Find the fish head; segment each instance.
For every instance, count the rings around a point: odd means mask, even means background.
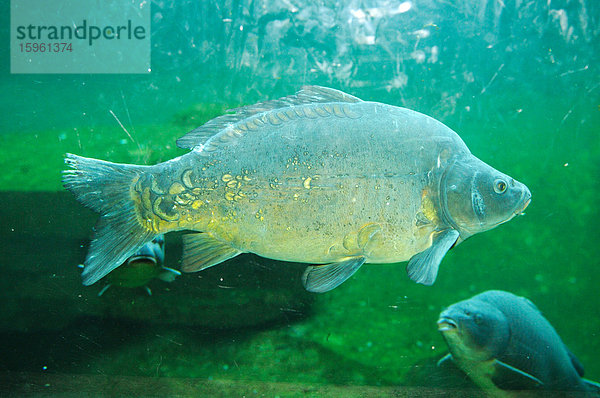
[[[441,313],[437,322],[438,329],[442,334],[453,357],[460,362],[483,362],[497,357],[508,345],[510,336],[509,322],[500,310],[488,303],[480,301],[466,300],[450,306]]]
[[[159,266],[164,263],[164,258],[165,254],[164,247],[165,244],[164,235],[158,235],[151,241],[147,243],[143,246],[135,253],[127,259],[126,264],[131,265],[142,262]]]
[[[163,271],[164,255],[164,247],[165,243],[163,235],[159,235],[152,240],[146,243],[140,248],[121,265],[106,275],[107,281],[114,285],[124,287],[137,287],[146,285],[151,280],[158,276]]]
[[[466,158],[458,160],[449,165],[441,181],[440,191],[442,212],[448,223],[459,231],[463,240],[476,233],[489,230],[511,219],[515,216],[522,214],[531,201],[531,194],[527,186],[509,176],[498,171],[475,157],[471,155]]]

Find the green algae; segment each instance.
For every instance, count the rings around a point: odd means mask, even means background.
[[[170,123],[155,125],[138,125],[128,128],[115,116],[114,125],[97,127],[75,127],[68,129],[54,129],[50,131],[41,131],[24,134],[16,132],[0,134],[0,166],[8,172],[0,174],[0,190],[39,191],[58,191],[62,189],[60,172],[65,169],[64,160],[65,153],[73,153],[83,156],[109,160],[114,162],[150,165],[171,159],[188,151],[177,148],[175,143],[176,139],[209,120],[223,113],[229,106],[214,104],[196,104],[188,109],[180,111],[173,115]]]
[[[23,193],[4,192],[3,224],[12,228],[0,237],[6,249],[11,244],[13,259],[1,298],[9,307],[2,333],[6,342],[43,335],[64,341],[64,355],[41,346],[35,352],[41,359],[33,365],[13,360],[7,369],[35,371],[37,366],[49,366],[52,371],[150,377],[217,379],[233,381],[303,383],[309,385],[404,386],[440,387],[437,381],[417,371],[448,352],[434,325],[443,307],[487,289],[503,289],[531,298],[586,367],[589,379],[600,379],[598,331],[600,327],[596,296],[598,246],[590,243],[598,240],[598,209],[594,205],[598,190],[599,144],[592,139],[584,148],[566,138],[563,130],[576,131],[581,138],[597,134],[598,113],[591,112],[583,125],[573,118],[560,125],[560,111],[569,105],[547,104],[557,108],[555,120],[547,120],[545,112],[527,109],[516,117],[482,132],[476,119],[455,126],[474,153],[525,182],[533,192],[533,200],[525,216],[463,242],[444,258],[437,282],[431,287],[416,285],[407,279],[403,264],[367,265],[346,283],[325,295],[314,295],[303,291],[299,281],[303,266],[243,256],[202,273],[183,275],[171,284],[152,281],[152,298],[142,290],[109,290],[102,298],[95,297],[101,286],[86,288],[79,284],[77,264],[82,261],[95,215],[84,210],[61,189],[62,154],[69,152],[126,163],[153,164],[185,153],[173,143],[188,130],[223,111],[224,105],[196,105],[174,116],[170,124],[138,127],[126,134],[120,126],[59,132],[0,136],[4,173],[0,179],[2,190],[17,189]],[[168,265],[177,267],[180,251],[179,236],[171,236],[168,248]],[[43,156],[24,156],[32,146],[46,149]],[[39,239],[49,241],[48,250],[39,252]],[[62,248],[62,256],[48,256],[49,249]],[[547,137],[546,150],[539,151],[540,138]],[[53,194],[38,191],[58,191],[59,199],[51,199]],[[30,319],[30,315],[39,312],[46,315]],[[501,134],[501,141],[493,141],[494,134]],[[448,125],[458,123],[450,117]]]

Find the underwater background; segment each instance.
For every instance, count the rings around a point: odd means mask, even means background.
[[[436,327],[437,316],[446,306],[489,289],[506,290],[533,300],[585,367],[587,379],[600,381],[600,210],[600,3],[594,0],[320,1],[289,0],[203,1],[158,0],[151,3],[152,72],[148,74],[11,75],[9,47],[2,47],[0,117],[0,301],[3,307],[0,325],[0,395],[46,395],[217,396],[369,396],[468,391],[479,394],[464,376],[441,374],[435,364],[448,350]],[[406,277],[405,264],[368,265],[340,287],[323,295],[304,291],[300,279],[305,266],[243,255],[201,273],[183,274],[173,282],[150,281],[151,296],[142,288],[111,288],[98,297],[104,281],[87,288],[81,284],[79,264],[83,262],[97,215],[77,203],[60,185],[65,152],[117,162],[152,164],[186,153],[174,145],[177,138],[228,109],[292,94],[308,83],[337,88],[363,99],[411,108],[438,119],[457,132],[477,157],[528,185],[533,197],[525,216],[467,240],[444,257],[436,283],[429,287],[415,284]],[[166,266],[180,267],[181,234],[166,235]],[[10,21],[9,2],[2,3],[0,35],[8,41]]]

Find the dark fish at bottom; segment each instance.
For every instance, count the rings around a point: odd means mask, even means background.
[[[493,397],[511,397],[510,391],[520,390],[573,392],[575,396],[600,397],[600,386],[596,383],[583,378],[584,372],[583,366],[562,341],[556,331],[530,300],[505,291],[487,291],[471,298],[451,305],[441,313],[437,325],[449,348],[450,353],[439,361],[438,366],[451,361],[467,374],[473,381]]]
[[[100,296],[104,294],[109,287],[113,286],[129,288],[143,287],[149,295],[153,294],[147,285],[151,280],[156,278],[167,282],[171,282],[182,273],[177,270],[164,266],[165,248],[165,241],[163,235],[159,235],[143,246],[120,266],[107,275],[104,279],[108,282],[97,295]]]

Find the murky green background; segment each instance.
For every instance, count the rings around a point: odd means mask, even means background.
[[[148,75],[10,75],[8,47],[3,47],[0,81],[0,250],[2,319],[0,323],[0,386],[16,394],[82,392],[122,395],[195,394],[300,396],[315,393],[334,396],[396,394],[404,388],[433,389],[472,388],[460,375],[441,375],[433,364],[448,351],[434,324],[443,307],[488,289],[504,289],[533,300],[585,366],[587,379],[600,380],[599,218],[600,158],[600,4],[594,0],[534,2],[494,1],[299,1],[169,1],[152,3],[152,72]],[[445,257],[436,283],[430,288],[408,281],[403,264],[366,266],[336,290],[319,296],[304,291],[299,280],[304,266],[246,255],[201,273],[183,275],[174,282],[151,281],[152,297],[142,289],[112,289],[98,298],[103,282],[88,288],[80,284],[78,264],[84,259],[95,217],[61,188],[60,177],[65,152],[120,162],[151,164],[185,153],[174,145],[176,138],[229,108],[291,94],[307,83],[339,88],[361,98],[412,108],[437,118],[458,132],[476,156],[528,185],[534,197],[526,215],[464,242]],[[182,242],[178,234],[167,236],[167,265],[178,268]],[[0,32],[8,41],[9,5],[4,4]]]

